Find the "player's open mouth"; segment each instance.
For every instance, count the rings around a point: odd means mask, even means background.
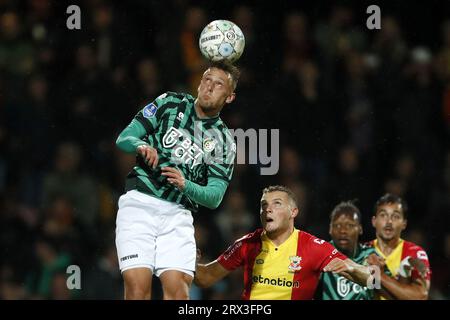
[[[349,242],[349,240],[347,239],[338,239],[338,242],[341,244],[348,244]]]
[[[273,219],[271,218],[266,218],[266,222],[269,223],[269,222],[273,222]]]
[[[393,232],[393,228],[389,227],[387,227],[383,229],[385,233],[389,234]]]

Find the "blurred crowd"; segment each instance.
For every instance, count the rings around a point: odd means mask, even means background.
[[[205,6],[189,1],[80,1],[82,30],[67,30],[66,5],[59,1],[39,0],[0,0],[0,299],[122,299],[123,288],[115,251],[114,232],[118,197],[123,193],[125,177],[135,161],[134,156],[122,153],[114,146],[117,135],[143,106],[165,91],[179,91],[194,94],[206,63],[198,49],[198,35],[209,21],[221,18],[232,20],[243,30],[246,40],[245,52],[237,64],[242,72],[235,102],[225,108],[222,117],[229,128],[280,128],[280,167],[277,176],[260,176],[260,165],[236,165],[233,179],[222,204],[216,211],[202,209],[194,215],[197,245],[201,249],[203,262],[213,260],[235,240],[258,226],[260,190],[270,184],[283,184],[293,189],[298,197],[301,210],[296,226],[328,240],[329,213],[341,200],[355,200],[363,215],[364,241],[374,239],[374,232],[370,222],[375,201],[387,191],[404,197],[410,208],[408,226],[402,237],[425,247],[433,270],[430,299],[450,299],[450,16],[430,17],[414,26],[401,24],[400,11],[382,12],[381,30],[367,30],[365,9],[345,2],[317,2],[318,11],[312,5],[301,7],[297,4],[271,6],[248,0],[243,4],[223,3],[219,9],[212,2]],[[235,273],[209,290],[191,289],[193,299],[238,299],[242,290],[242,273]],[[81,267],[81,290],[68,290],[66,267],[73,264]],[[429,25],[427,37],[415,37],[422,23]],[[160,288],[156,284],[153,296],[161,298]]]

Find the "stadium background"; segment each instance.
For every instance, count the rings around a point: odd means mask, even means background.
[[[363,214],[364,242],[375,237],[370,221],[375,201],[386,191],[403,196],[409,203],[409,224],[403,237],[424,247],[429,254],[433,272],[430,299],[450,299],[450,227],[450,6],[448,1],[394,2],[338,1],[283,2],[239,1],[88,1],[0,0],[0,299],[121,299],[122,283],[115,256],[114,233],[116,202],[123,190],[125,175],[134,163],[134,157],[122,154],[113,145],[117,135],[143,105],[165,91],[194,92],[205,63],[199,53],[197,44],[199,32],[211,19],[226,18],[239,25],[246,36],[246,50],[237,64],[243,70],[236,101],[225,109],[222,116],[229,128],[280,128],[280,170],[276,176],[259,176],[259,165],[237,165],[232,182],[221,206],[215,211],[201,210],[195,215],[196,237],[205,261],[213,259],[233,241],[258,225],[258,205],[261,188],[274,183],[290,186],[299,197],[302,210],[296,226],[328,240],[328,215],[338,201],[355,199]],[[192,289],[192,299],[215,299],[238,298],[242,288],[241,273],[237,272],[209,290]],[[80,265],[82,273],[82,290],[66,290],[66,270],[68,264]],[[68,4],[79,4],[82,13],[81,30],[69,31],[66,26]],[[368,30],[366,9],[369,4],[379,4],[383,18],[381,30]],[[154,297],[161,298],[160,286],[155,282]]]

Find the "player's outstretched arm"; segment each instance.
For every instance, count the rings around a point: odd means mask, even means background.
[[[409,280],[409,284],[403,281],[395,279],[383,273],[381,275],[381,284],[382,288],[390,294],[393,298],[401,300],[424,300],[428,299],[428,294],[430,286],[430,281],[425,279],[419,278],[413,280]]]
[[[216,260],[207,264],[197,264],[196,271],[194,279],[194,283],[198,286],[202,288],[207,288],[211,286],[226,276],[231,272],[226,269]]]
[[[362,286],[367,286],[367,281],[371,274],[370,269],[366,266],[361,265],[347,258],[348,259],[343,260],[339,258],[334,258],[336,259],[331,260],[329,264],[324,268],[323,272],[333,272],[343,276],[349,280],[356,283],[360,284]]]

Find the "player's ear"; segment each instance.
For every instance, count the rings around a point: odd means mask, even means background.
[[[235,97],[236,96],[234,92],[226,98],[226,103],[228,104],[234,101]]]
[[[293,218],[297,217],[297,216],[299,213],[299,209],[297,208],[293,208],[291,211],[291,215]]]
[[[405,218],[402,224],[402,231],[406,229],[407,225],[407,221]]]
[[[363,229],[361,225],[359,225],[359,235],[362,235],[363,233]]]
[[[375,224],[376,216],[372,216],[372,221],[371,219],[372,225],[375,229]]]

